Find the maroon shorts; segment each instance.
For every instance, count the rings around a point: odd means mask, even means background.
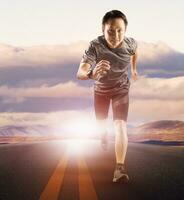
[[[110,105],[110,101],[112,103],[113,119],[114,120],[118,119],[122,120],[127,121],[128,112],[129,106],[129,92],[123,92],[118,94],[110,95],[109,94],[105,95],[104,94],[102,95],[94,91],[94,105],[96,118],[100,120],[105,119],[108,117],[108,113]]]

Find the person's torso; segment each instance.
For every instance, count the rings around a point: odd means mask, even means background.
[[[110,63],[110,69],[106,75],[99,77],[99,79],[95,81],[94,85],[94,89],[99,92],[105,93],[109,92],[107,93],[118,91],[122,89],[123,88],[128,90],[130,86],[130,83],[128,77],[128,67],[130,63],[131,56],[130,51],[129,39],[126,37],[124,38],[122,47],[113,49],[108,47],[106,40],[105,40],[103,35],[101,36],[100,36],[96,39],[92,41],[93,45],[95,48],[97,57],[96,58],[96,63],[97,63],[101,60],[108,60]]]

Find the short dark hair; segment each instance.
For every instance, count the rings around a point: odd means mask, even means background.
[[[118,10],[112,10],[108,12],[103,16],[102,23],[102,25],[106,25],[104,24],[107,23],[109,19],[120,18],[122,18],[125,24],[125,27],[127,27],[128,23],[128,21],[125,15],[125,14]]]

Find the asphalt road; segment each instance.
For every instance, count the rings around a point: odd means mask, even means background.
[[[184,147],[151,145],[147,144],[143,144],[129,143],[126,161],[127,170],[130,177],[130,182],[126,184],[113,183],[112,180],[115,163],[114,143],[111,143],[107,152],[101,149],[98,141],[71,141],[67,140],[65,141],[37,142],[32,143],[0,145],[0,200],[90,200],[166,200],[184,200]]]

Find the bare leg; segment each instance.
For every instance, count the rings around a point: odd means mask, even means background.
[[[125,160],[125,158],[127,150],[128,143],[127,130],[127,126],[126,121],[122,120],[114,120],[115,136],[115,151],[116,159],[116,163],[119,163],[124,164]]]
[[[108,146],[107,141],[108,143],[107,139],[108,140],[107,136],[108,138],[107,123],[107,119],[99,120],[98,118],[97,122],[98,130],[100,134],[101,141],[101,145],[104,150],[107,150],[107,144]]]

